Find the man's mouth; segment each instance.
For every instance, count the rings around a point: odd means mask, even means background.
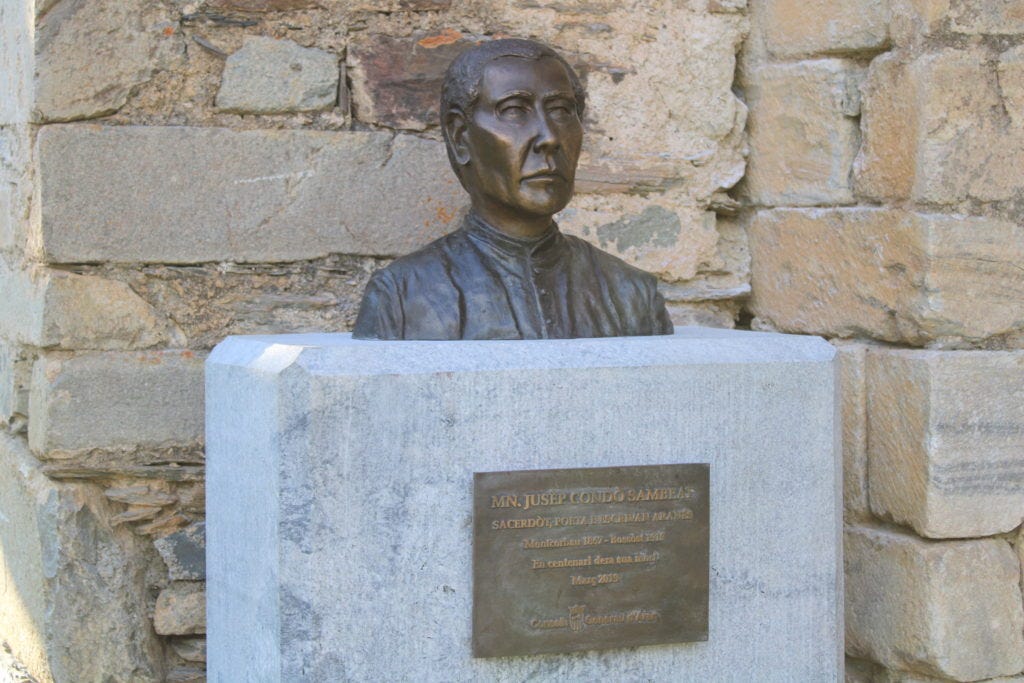
[[[561,174],[554,170],[545,170],[529,174],[523,177],[523,180],[535,180],[539,179],[558,180],[564,180],[564,178]]]

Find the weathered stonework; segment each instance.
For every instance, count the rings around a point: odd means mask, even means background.
[[[749,230],[753,267],[751,309],[778,330],[845,337],[865,334],[879,340],[919,343],[967,344],[1024,330],[1024,284],[1018,264],[1024,261],[1024,232],[1013,222],[971,217],[908,213],[896,210],[869,208],[841,209],[780,209],[758,212]]]
[[[208,0],[207,5],[214,9],[231,11],[252,12],[280,12],[312,8],[318,5],[317,0]]]
[[[788,57],[827,54],[844,54],[877,51],[884,48],[888,41],[889,0],[766,0],[765,31],[769,51],[776,57]]]
[[[1024,45],[1019,45],[1000,54],[997,72],[1000,92],[1005,104],[1006,111],[1013,124],[1018,127],[1024,127]]]
[[[171,584],[161,592],[157,599],[154,615],[154,628],[160,635],[181,635],[202,634],[206,633],[205,602],[205,593],[204,584],[200,582],[182,581]]]
[[[846,648],[853,656],[866,657],[890,667],[963,682],[1018,674],[1024,667],[1024,615],[1019,584],[1020,567],[1009,544],[1002,540],[982,540],[930,543],[907,535],[867,528],[849,528],[846,533],[845,552],[846,576]]]
[[[867,518],[869,514],[867,480],[867,426],[866,403],[865,362],[868,347],[862,344],[836,344],[840,376],[842,423],[843,485],[844,519],[848,521]]]
[[[350,328],[355,318],[360,297],[370,274],[387,263],[385,259],[348,256],[334,256],[310,261],[264,264],[212,264],[200,266],[168,266],[160,265],[79,267],[80,272],[123,282],[167,319],[173,320],[185,339],[179,346],[196,349],[209,349],[228,335],[271,333],[287,330],[299,332]]]
[[[912,527],[923,536],[935,538],[959,538],[991,535],[1011,531],[1024,522],[1024,460],[1020,455],[1024,446],[1024,403],[1016,398],[1024,395],[1024,352],[947,352],[871,349],[868,355],[868,467],[871,508],[878,515]]]
[[[0,339],[0,426],[5,427],[16,433],[22,430],[28,411],[28,393],[32,363],[28,354],[21,346]]]
[[[418,34],[405,38],[395,38],[384,35],[361,35],[354,39],[347,52],[347,68],[353,84],[352,102],[357,120],[389,127],[410,130],[421,130],[438,125],[440,91],[444,73],[449,63],[460,53],[473,45],[474,41],[455,30],[436,35]]]
[[[114,528],[107,522],[110,514],[102,494],[89,485],[54,482],[42,474],[39,463],[28,453],[21,440],[0,433],[0,587],[0,635],[41,683],[72,681],[133,681],[157,683],[162,680],[162,648],[153,633],[144,598],[155,553],[148,544],[127,530]]]
[[[340,73],[337,56],[316,48],[305,48],[289,40],[277,40],[260,36],[247,36],[241,49],[227,58],[215,106],[224,111],[239,113],[271,114],[329,109],[337,102]]]
[[[29,443],[34,453],[45,458],[65,458],[77,451],[101,448],[114,449],[141,446],[154,448],[201,444],[203,420],[202,379],[202,355],[189,351],[85,353],[69,358],[53,355],[40,358],[33,370],[30,404]]]
[[[751,110],[749,127],[750,161],[744,189],[754,204],[766,206],[809,206],[827,204],[848,204],[854,201],[849,175],[859,145],[859,132],[855,118],[859,113],[858,86],[862,71],[854,64],[839,60],[817,60],[788,64],[764,65],[746,75],[747,102]]]
[[[156,540],[154,544],[168,568],[169,578],[175,581],[200,581],[205,580],[205,522],[199,522],[179,531]]]
[[[405,254],[452,229],[465,200],[439,142],[382,133],[328,133],[289,131],[236,132],[206,128],[51,126],[40,132],[43,250],[51,262],[157,262],[172,263],[289,261],[322,257],[334,253],[394,255]],[[188,168],[205,168],[202,174],[187,173]]]
[[[1024,7],[1014,0],[841,0],[829,3],[751,0],[751,37],[744,49],[740,81],[750,107],[750,168],[742,186],[752,210],[744,214],[750,240],[752,327],[952,350],[900,350],[880,345],[839,343],[843,387],[845,515],[848,525],[896,522],[930,538],[962,538],[1010,533],[1024,518],[1019,403],[1024,322],[1020,209],[1024,191],[1019,170],[1024,164],[1024,46],[1020,45]],[[848,681],[852,683],[934,683],[951,680],[1024,681],[1018,568],[1008,575],[1004,540],[932,543],[902,534],[855,528],[848,539],[846,568]],[[832,55],[868,70],[847,111],[857,156],[843,196],[821,192],[830,163],[849,162],[839,148],[813,144],[823,130],[837,131],[835,113],[805,104],[825,97],[832,86],[794,78],[791,84],[764,83],[764,74],[796,73]],[[794,120],[796,135],[780,134]],[[802,175],[815,159],[815,174]]]
[[[971,34],[1024,34],[1024,7],[1016,0],[958,0],[950,3],[951,28],[955,31]]]
[[[30,31],[32,26],[29,2],[5,2],[0,7],[0,94],[0,125],[24,123],[29,120],[33,92],[31,76],[33,60],[33,44]]]
[[[184,42],[176,27],[175,18],[162,4],[138,0],[94,0],[90,2],[60,2],[42,16],[37,25],[35,66],[36,72],[35,116],[44,121],[65,121],[94,118],[115,112],[126,103],[132,88],[150,79],[157,70],[174,68],[180,64],[184,49]]]
[[[864,86],[864,144],[856,165],[857,191],[869,200],[910,199],[927,204],[956,205],[969,200],[994,202],[1014,199],[1020,193],[1019,169],[1024,162],[1024,128],[1007,125],[996,69],[991,66],[991,57],[979,48],[967,49],[948,48],[913,59],[896,54],[878,61],[870,70]],[[1012,96],[1013,77],[1007,74]],[[1012,54],[1008,62],[1012,71]]]

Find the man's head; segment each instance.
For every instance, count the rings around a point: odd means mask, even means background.
[[[451,164],[477,209],[504,212],[512,216],[549,217],[561,209],[571,200],[576,167],[582,142],[582,118],[586,95],[575,72],[559,55],[546,46],[531,41],[508,39],[485,42],[461,54],[448,68],[442,92],[441,123]]]

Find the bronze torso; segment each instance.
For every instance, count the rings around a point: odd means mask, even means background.
[[[534,339],[672,334],[673,328],[654,277],[577,238],[562,234],[553,222],[547,231],[536,239],[518,239],[495,229],[471,212],[460,229],[375,273],[367,287],[353,334],[355,338],[442,340],[469,339]]]

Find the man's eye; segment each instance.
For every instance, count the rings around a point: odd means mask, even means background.
[[[548,109],[549,113],[556,119],[563,120],[567,119],[572,116],[572,111],[567,105],[556,105]]]
[[[526,107],[521,105],[506,105],[500,109],[500,113],[503,118],[514,119],[522,118],[526,115],[527,111]]]

